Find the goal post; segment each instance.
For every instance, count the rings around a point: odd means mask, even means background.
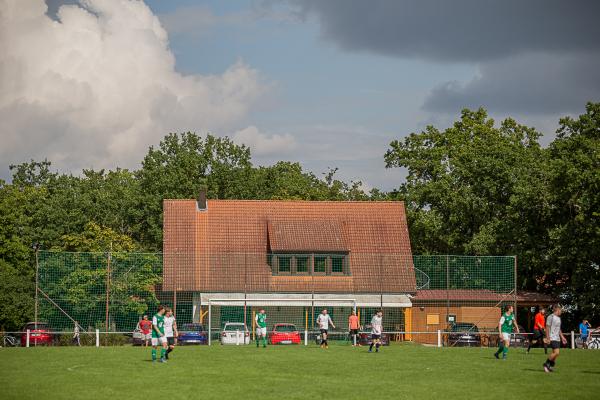
[[[323,309],[327,309],[336,328],[330,327],[330,336],[336,340],[348,340],[348,318],[352,311],[357,309],[356,298],[278,297],[216,298],[208,298],[207,344],[211,345],[216,338],[220,343],[231,344],[248,344],[256,340],[256,325],[255,318],[257,313],[263,308],[267,316],[267,339],[270,344],[301,344],[306,346],[320,333],[316,323],[316,319]]]

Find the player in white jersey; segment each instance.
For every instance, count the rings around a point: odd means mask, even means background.
[[[319,327],[321,335],[321,341],[320,348],[328,348],[328,343],[327,339],[329,327],[329,323],[335,330],[335,326],[331,318],[328,313],[327,309],[323,309],[321,313],[318,317],[316,322]]]
[[[382,320],[382,311],[378,310],[376,314],[372,317],[371,324],[371,343],[369,348],[369,352],[372,352],[373,345],[375,345],[377,353],[381,344],[381,337],[383,329]]]
[[[167,340],[168,346],[165,356],[166,359],[169,359],[169,353],[173,351],[176,344],[176,338],[178,337],[177,324],[171,308],[167,308],[166,313],[164,319],[164,324],[165,336]]]
[[[566,345],[567,341],[561,329],[561,320],[560,316],[562,311],[560,305],[555,305],[553,308],[553,313],[546,319],[546,335],[545,339],[546,343],[549,343],[552,350],[551,354],[543,365],[544,371],[548,373],[553,371],[557,357],[559,356],[561,344]]]

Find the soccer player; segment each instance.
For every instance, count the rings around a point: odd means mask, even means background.
[[[533,336],[531,340],[528,345],[527,352],[528,354],[533,345],[542,344],[544,349],[544,353],[547,354],[547,346],[544,340],[545,336],[545,312],[546,314],[545,308],[540,308],[534,319],[534,325]]]
[[[320,348],[328,348],[328,341],[327,339],[328,335],[329,323],[335,330],[335,326],[331,318],[328,313],[327,309],[323,309],[321,313],[318,317],[316,321],[320,329],[321,337],[321,341]]]
[[[359,319],[357,315],[355,310],[352,310],[350,317],[349,315],[348,323],[348,327],[350,335],[350,337],[352,341],[352,346],[360,346],[360,343],[357,342],[358,332],[360,328]]]
[[[544,370],[546,373],[553,372],[556,360],[560,352],[561,342],[564,346],[567,342],[567,341],[561,329],[561,320],[560,316],[562,311],[560,305],[555,305],[553,308],[553,313],[546,319],[546,341],[549,342],[552,350],[551,354],[543,365]]]
[[[176,342],[175,342],[178,335],[177,324],[171,308],[167,308],[166,313],[164,319],[164,330],[165,336],[167,340],[168,348],[165,354],[165,358],[169,360],[169,355],[174,349]]]
[[[152,322],[148,320],[148,316],[144,315],[142,320],[140,321],[138,325],[140,330],[141,330],[142,336],[143,341],[144,339],[144,346],[148,348],[148,344],[151,339],[152,335],[151,333],[152,327]]]
[[[506,305],[505,312],[502,316],[499,321],[498,327],[499,331],[499,347],[497,351],[494,355],[499,360],[499,354],[502,353],[502,358],[504,361],[507,357],[508,351],[510,344],[510,337],[513,331],[513,325],[516,330],[516,333],[519,333],[519,329],[513,313],[513,305]]]
[[[267,317],[264,309],[260,309],[258,315],[257,313],[255,317],[256,325],[256,343],[257,349],[259,346],[259,340],[262,339],[263,348],[266,348],[267,342],[266,335],[267,337],[267,327],[266,323]]]
[[[589,335],[589,330],[591,326],[587,320],[588,319],[583,319],[583,321],[579,324],[579,328],[580,338],[581,339],[583,348],[587,348],[588,339]]]
[[[151,340],[152,348],[152,361],[155,362],[157,355],[157,348],[160,342],[161,348],[161,353],[160,362],[165,363],[166,361],[165,356],[167,348],[167,340],[165,336],[164,326],[164,322],[165,308],[161,305],[160,305],[157,312],[152,319],[152,336]]]
[[[381,343],[381,337],[383,328],[382,325],[382,310],[378,310],[372,318],[371,323],[371,343],[369,348],[369,352],[371,352],[374,344],[376,348],[376,352],[379,352],[379,348]]]

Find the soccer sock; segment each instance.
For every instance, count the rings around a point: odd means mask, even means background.
[[[374,343],[372,341],[369,347],[369,351],[371,351],[373,347]]]
[[[503,352],[503,357],[506,357],[508,353],[508,349],[509,351],[508,347],[503,347],[502,354]]]
[[[262,339],[263,347],[266,347],[267,343],[266,337],[264,336],[262,336]]]
[[[376,346],[376,352],[378,352],[380,345],[380,343],[377,343]]]
[[[173,351],[173,348],[169,347],[166,351],[166,354],[168,354]]]
[[[499,347],[496,353],[497,354],[501,354],[499,353],[503,352],[504,346],[503,342],[500,342]]]
[[[152,360],[156,360],[157,352],[155,348],[152,348],[151,355],[152,353]]]
[[[165,358],[166,350],[164,347],[162,348],[161,349],[161,358],[163,359]]]

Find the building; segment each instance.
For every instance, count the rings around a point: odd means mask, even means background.
[[[404,205],[400,202],[267,201],[207,200],[203,193],[198,200],[164,200],[163,281],[162,290],[191,301],[193,319],[200,322],[204,319],[208,302],[217,299],[239,299],[239,302],[221,302],[222,307],[245,307],[236,311],[229,310],[227,316],[219,319],[220,324],[241,314],[245,321],[260,306],[290,307],[302,308],[295,320],[307,320],[310,307],[310,321],[314,320],[314,306],[326,307],[329,299],[352,299],[365,316],[372,313],[371,309],[383,307],[398,317],[388,319],[389,329],[399,329],[403,319],[403,309],[411,306],[410,296],[416,293],[416,281]],[[332,301],[330,305],[339,319],[341,310],[335,310],[336,303]],[[285,298],[298,300],[287,303],[280,301]]]

